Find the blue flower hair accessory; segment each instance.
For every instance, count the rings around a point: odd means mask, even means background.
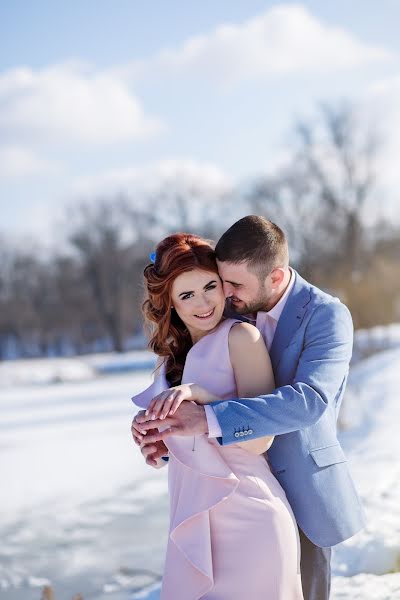
[[[156,259],[156,252],[152,252],[149,256],[151,262],[154,264]]]

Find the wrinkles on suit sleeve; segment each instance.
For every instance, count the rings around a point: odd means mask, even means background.
[[[232,435],[232,430],[250,422],[253,438],[269,435],[278,435],[306,428],[314,424],[320,419],[330,402],[334,402],[348,372],[352,348],[352,321],[347,307],[338,302],[322,304],[316,308],[306,328],[304,339],[304,345],[293,380],[290,384],[279,387],[273,393],[255,398],[238,398],[214,403],[213,408],[223,431],[222,444],[236,442]]]

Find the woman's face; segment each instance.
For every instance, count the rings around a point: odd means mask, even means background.
[[[177,313],[188,329],[194,343],[219,323],[222,317],[225,306],[225,298],[221,281],[219,277],[218,273],[199,269],[194,270],[183,273],[176,278],[173,283],[171,296],[172,304]]]

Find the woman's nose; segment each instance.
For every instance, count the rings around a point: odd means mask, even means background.
[[[204,311],[208,310],[209,307],[211,303],[210,300],[210,298],[205,295],[198,300],[197,307],[200,311],[200,309],[205,309]]]

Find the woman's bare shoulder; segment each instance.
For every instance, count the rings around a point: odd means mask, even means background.
[[[231,328],[229,334],[229,344],[233,347],[237,345],[249,344],[253,344],[261,339],[262,341],[262,337],[259,330],[255,326],[250,323],[246,322],[236,322]]]

